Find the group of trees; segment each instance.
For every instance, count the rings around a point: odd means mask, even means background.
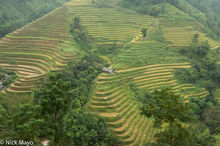
[[[155,125],[163,129],[160,133],[156,135],[156,144],[159,145],[164,145],[168,144],[171,146],[184,145],[188,145],[193,144],[193,140],[192,133],[189,129],[190,125],[186,125],[191,119],[192,115],[190,112],[190,108],[189,103],[184,103],[181,96],[174,94],[171,90],[167,89],[163,89],[160,91],[155,91],[149,99],[148,97],[148,102],[144,104],[142,108],[143,114],[144,114],[148,117],[154,117],[155,121]],[[162,128],[162,124],[164,127]]]
[[[219,111],[213,109],[212,111],[208,110],[207,112],[201,113],[202,108],[198,105],[203,106],[200,102],[206,103],[206,101],[198,99],[193,99],[189,102],[185,102],[182,96],[173,92],[171,88],[163,88],[159,90],[155,90],[155,91],[151,93],[144,89],[138,89],[135,83],[130,82],[129,86],[132,92],[133,91],[135,96],[142,104],[141,110],[143,114],[150,118],[153,117],[154,119],[154,127],[160,129],[160,132],[155,135],[155,142],[151,143],[151,145],[162,146],[180,146],[178,145],[185,146],[198,146],[196,145],[205,146],[214,146],[216,141],[214,136],[210,135],[217,133],[213,133],[213,129],[216,132],[219,127]],[[199,114],[203,114],[204,119],[208,119],[204,121],[206,122],[201,121]]]
[[[199,35],[195,34],[193,38],[191,46],[189,48],[185,48],[180,50],[180,53],[186,56],[191,60],[192,68],[190,69],[181,69],[176,72],[176,75],[181,81],[186,82],[201,84],[203,85],[200,85],[207,88],[207,89],[210,93],[210,95],[213,95],[211,89],[212,88],[213,89],[219,86],[220,86],[220,69],[215,59],[214,60],[215,56],[211,56],[214,55],[210,53],[210,47],[207,41],[205,42],[199,42],[198,39]],[[210,86],[213,85],[213,87]]]
[[[107,65],[104,60],[93,54],[90,54],[77,61],[70,61],[65,69],[58,71],[54,71],[49,73],[47,78],[44,82],[42,86],[33,93],[34,103],[26,104],[20,104],[12,107],[2,100],[0,108],[0,123],[1,128],[0,135],[1,139],[20,139],[30,141],[34,141],[35,145],[40,144],[40,138],[46,138],[50,140],[50,144],[57,146],[62,145],[119,145],[120,143],[107,127],[104,120],[98,116],[88,112],[85,105],[88,100],[90,91],[92,88],[93,80],[100,72],[104,64]]]
[[[70,0],[1,0],[0,11],[0,38],[26,24],[40,17],[59,6],[60,6],[65,2]]]
[[[196,85],[205,88],[208,92],[209,94],[204,98],[191,98],[190,100],[193,106],[193,112],[199,122],[201,122],[204,128],[204,126],[208,128],[210,133],[214,135],[218,135],[220,132],[220,113],[219,115],[220,110],[220,106],[215,97],[216,96],[215,94],[216,90],[220,85],[220,69],[216,62],[214,58],[215,58],[214,54],[211,54],[210,49],[210,45],[209,47],[208,42],[199,42],[198,39],[199,35],[197,33],[193,38],[191,46],[189,48],[181,49],[180,52],[181,53],[186,56],[190,59],[192,64],[192,68],[188,69],[180,69],[176,71],[176,77],[182,82],[195,84]]]
[[[82,47],[85,51],[85,48],[87,51],[88,47],[90,47],[89,43],[89,39],[88,32],[85,30],[80,21],[80,17],[76,16],[75,16],[70,27],[70,32],[72,33],[75,40],[77,42],[81,45],[81,49]]]
[[[220,1],[216,0],[184,0],[187,2],[184,2],[184,3],[179,0],[180,1],[176,6],[183,11],[187,13],[191,16],[195,18],[195,19],[199,21],[213,31],[216,36],[218,37],[212,36],[214,38],[218,38],[220,37],[220,33],[219,29],[220,25],[220,18],[219,13]],[[202,13],[196,13],[187,7],[187,3],[194,7],[196,9]]]
[[[216,39],[220,37],[220,19],[219,12],[220,1],[216,0],[166,0],[123,0],[118,4],[121,6],[135,10],[140,13],[149,14],[156,17],[165,12],[165,7],[167,2],[173,5],[182,11],[194,18],[212,31],[207,30],[210,36]]]

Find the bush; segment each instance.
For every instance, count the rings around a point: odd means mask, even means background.
[[[183,68],[181,69],[177,69],[175,72],[175,77],[181,81],[181,82],[186,83],[194,83],[199,79],[198,72],[193,68],[189,69],[185,69]]]

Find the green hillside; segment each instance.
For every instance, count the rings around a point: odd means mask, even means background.
[[[82,17],[82,23],[88,31],[96,43],[97,43],[103,47],[98,46],[98,52],[104,52],[100,49],[110,50],[115,41],[117,45],[117,51],[109,54],[108,56],[112,65],[112,67],[116,69],[116,75],[112,75],[102,74],[97,78],[95,90],[92,98],[89,104],[92,112],[98,112],[100,116],[104,117],[107,123],[126,144],[135,145],[141,145],[152,140],[152,137],[157,129],[148,130],[149,126],[151,120],[138,116],[140,103],[134,100],[134,95],[129,92],[127,83],[130,81],[134,81],[137,86],[152,91],[159,88],[168,86],[173,88],[175,92],[179,93],[187,99],[191,97],[198,97],[205,98],[208,94],[204,88],[197,87],[192,84],[184,84],[175,79],[174,75],[175,69],[185,67],[190,68],[190,60],[179,54],[178,50],[182,47],[188,47],[191,43],[193,35],[199,33],[200,35],[199,40],[201,41],[208,40],[212,50],[214,50],[219,47],[219,43],[206,36],[205,27],[187,14],[186,14],[172,5],[167,3],[165,6],[165,14],[160,14],[158,18],[151,19],[147,18],[141,18],[142,22],[134,21],[132,16],[134,12],[119,8],[114,10],[120,10],[116,15],[113,8],[102,8],[96,7],[91,4],[84,2],[80,7],[78,3],[74,9],[74,3],[71,7],[74,15]],[[148,28],[148,35],[147,39],[142,39],[141,30],[142,26]],[[149,120],[149,124],[143,125],[141,121]],[[139,29],[134,29],[135,23],[140,25]],[[139,14],[135,18],[146,16]],[[133,21],[134,24],[128,22],[129,20]],[[138,136],[138,134],[144,134],[144,136]],[[127,42],[128,48],[124,47]],[[148,23],[144,24],[146,19]],[[125,26],[122,22],[126,22]],[[166,41],[160,41],[164,39]],[[123,13],[123,15],[118,14]],[[158,38],[163,38],[159,40]]]
[[[46,14],[56,8],[60,6],[64,3],[68,1],[70,0],[67,0],[21,0],[1,0],[0,11],[0,38],[13,31],[23,26],[28,23],[29,23]]]
[[[39,19],[9,34],[0,40],[0,46],[0,62],[1,66],[6,68],[6,69],[15,71],[18,77],[16,81],[8,88],[4,91],[13,93],[22,92],[29,92],[36,87],[36,83],[40,83],[45,75],[51,70],[55,70],[66,64],[68,60],[74,56],[74,53],[69,53],[75,51],[74,49],[70,50],[71,38],[72,38],[68,30],[69,25],[65,22],[68,22],[68,13],[65,7],[61,7]]]
[[[215,80],[216,86],[215,98],[220,102],[220,97],[219,76],[217,75],[211,79],[208,77],[219,71],[220,55],[219,51],[220,47],[220,43],[218,33],[212,32],[216,29],[208,27],[211,24],[205,24],[207,18],[206,13],[187,0],[164,1],[154,2],[150,0],[145,1],[139,0],[120,0],[122,1],[112,0],[107,1],[99,0],[73,0],[68,2],[44,16],[7,35],[0,40],[0,66],[7,70],[14,71],[18,78],[7,88],[2,91],[5,95],[12,95],[23,96],[19,93],[33,93],[32,90],[40,87],[48,73],[57,70],[61,70],[62,75],[61,79],[69,81],[67,85],[75,88],[70,92],[73,104],[71,108],[74,109],[72,117],[80,117],[80,112],[81,108],[87,112],[86,114],[92,114],[100,116],[116,137],[122,141],[122,145],[137,145],[144,146],[156,141],[155,135],[165,130],[166,124],[159,128],[154,126],[154,119],[143,115],[141,108],[145,104],[138,99],[136,92],[132,90],[131,86],[135,85],[137,91],[141,90],[148,91],[151,95],[156,90],[168,87],[177,95],[179,95],[184,103],[189,103],[195,100],[193,104],[195,107],[197,101],[199,106],[192,110],[198,110],[204,103],[210,95],[206,82]],[[73,37],[75,32],[81,35],[88,35],[88,48],[83,48]],[[195,143],[199,145],[206,140],[203,136],[213,134],[219,134],[208,130],[212,128],[203,126],[199,137]],[[74,129],[72,133],[68,133],[66,137],[84,135],[78,131],[89,130],[83,127],[78,128],[76,124],[64,128]],[[101,72],[100,62],[107,65],[115,70],[114,74]],[[70,28],[74,23],[74,18],[80,18],[80,28],[71,33]],[[191,73],[198,81],[192,82],[182,81],[177,74],[181,75],[187,72],[183,78],[190,78]],[[188,54],[194,51],[195,48],[200,49],[197,53],[206,56],[200,58],[192,57]],[[212,103],[208,103],[205,112],[207,117],[211,117],[209,111],[212,107]],[[40,88],[40,93],[35,95],[39,96],[44,93],[49,94],[50,90]],[[192,127],[196,130],[200,129],[196,120]],[[62,121],[72,124],[75,124],[73,120],[66,119]],[[202,50],[205,41],[207,41],[208,50]],[[62,82],[59,80],[57,84],[51,87],[56,89]],[[195,115],[199,117],[204,121],[208,120],[202,115]],[[142,31],[146,27],[146,37],[143,37]],[[195,69],[201,70],[199,75],[195,75]],[[197,16],[191,14],[198,14],[204,21],[197,19]],[[90,60],[88,56],[92,54],[96,56]],[[93,66],[91,64],[93,60],[99,62]],[[189,123],[184,123],[183,125],[190,128]],[[190,10],[182,9],[182,6],[186,6]],[[87,136],[98,134],[90,132]],[[210,65],[213,70],[205,68]],[[74,63],[79,63],[75,68]],[[194,38],[198,33],[198,39]],[[86,83],[86,85],[80,85],[80,83]],[[79,32],[83,29],[85,33]],[[76,61],[82,59],[81,63]],[[62,95],[66,97],[67,92]],[[104,60],[99,61],[98,57]],[[56,95],[57,90],[53,89]],[[82,77],[76,81],[77,77]],[[62,90],[67,90],[63,86]],[[77,71],[82,69],[84,72]],[[68,106],[69,101],[65,102]],[[210,135],[207,141],[211,139]],[[88,77],[89,81],[85,81]],[[63,91],[58,90],[58,93]]]

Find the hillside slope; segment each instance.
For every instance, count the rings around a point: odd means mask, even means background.
[[[121,0],[119,4],[120,6],[132,9],[141,13],[145,14],[149,14],[158,17],[159,15],[164,13],[165,6],[166,2],[172,5],[201,23],[206,26],[206,31],[208,31],[208,35],[215,39],[219,39],[220,35],[219,28],[220,24],[219,9],[218,10],[220,3],[218,0],[161,0],[153,0],[155,1],[149,0]],[[171,14],[174,15],[174,13]]]
[[[165,14],[161,14],[158,18],[138,13],[134,11],[118,7],[102,5],[99,3],[93,3],[89,0],[84,1],[78,0],[66,4],[73,15],[81,18],[82,25],[87,29],[90,36],[92,37],[97,53],[103,56],[110,62],[112,67],[117,70],[114,75],[104,73],[100,74],[96,80],[89,104],[89,110],[105,118],[107,123],[117,135],[123,140],[125,145],[144,145],[154,140],[153,136],[159,130],[152,127],[152,119],[148,119],[140,114],[140,109],[141,103],[137,100],[132,92],[129,88],[129,83],[134,82],[139,88],[143,88],[150,91],[164,87],[169,87],[173,88],[175,92],[180,93],[186,101],[188,97],[205,97],[209,93],[203,88],[197,87],[191,84],[182,84],[174,76],[175,70],[181,68],[191,68],[190,61],[179,53],[180,48],[189,46],[194,34],[200,33],[200,41],[207,40],[214,51],[220,44],[214,40],[206,36],[207,32],[203,30],[204,26],[185,13],[168,3],[165,4]],[[149,30],[147,31],[148,37],[145,39],[142,38],[141,29],[145,27]],[[112,54],[111,50],[115,43],[118,45],[116,50]]]
[[[40,83],[41,83],[43,78],[49,71],[60,68],[60,67],[65,65],[70,58],[71,60],[74,55],[74,48],[71,43],[72,37],[69,31],[68,19],[70,15],[69,15],[67,10],[65,6],[59,8],[29,24],[9,34],[0,40],[0,65],[6,69],[15,71],[18,77],[18,79],[5,91],[12,93],[30,92],[34,88]]]
[[[142,104],[135,96],[133,91],[130,88],[130,84],[134,83],[139,88],[145,89],[151,92],[162,87],[169,87],[182,96],[183,100],[187,101],[189,97],[199,97],[204,98],[208,93],[204,88],[198,87],[192,84],[182,84],[175,76],[176,69],[191,68],[190,60],[186,57],[180,54],[179,50],[189,46],[194,34],[199,33],[199,41],[208,41],[213,52],[217,52],[220,43],[207,36],[208,32],[202,24],[170,3],[164,3],[163,8],[164,13],[159,13],[156,17],[145,14],[141,14],[129,9],[124,8],[117,6],[113,6],[116,1],[111,0],[111,6],[99,5],[99,1],[87,0],[74,0],[67,3],[45,16],[8,35],[1,39],[0,44],[0,65],[7,69],[15,71],[20,78],[5,91],[8,93],[29,92],[39,84],[47,72],[64,66],[69,59],[79,55],[77,53],[78,49],[72,38],[68,27],[74,17],[79,16],[82,24],[87,31],[91,38],[91,42],[94,47],[92,51],[106,59],[110,63],[112,68],[116,69],[115,74],[101,73],[96,79],[92,88],[90,99],[88,106],[89,112],[97,114],[103,117],[108,125],[117,136],[122,139],[125,145],[147,145],[148,142],[154,141],[154,136],[160,129],[153,128],[153,119],[149,119],[142,115],[140,111]],[[141,28],[147,28],[147,37],[143,38],[141,32]],[[220,96],[218,88],[218,96]]]
[[[0,38],[9,33],[38,18],[46,14],[56,8],[60,6],[65,2],[69,1],[70,0],[1,0],[0,3]]]

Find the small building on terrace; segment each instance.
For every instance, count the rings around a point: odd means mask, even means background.
[[[111,68],[105,67],[101,70],[106,73],[114,74],[114,72],[115,70]]]
[[[1,80],[0,82],[0,90],[4,89],[3,88],[3,84]]]

